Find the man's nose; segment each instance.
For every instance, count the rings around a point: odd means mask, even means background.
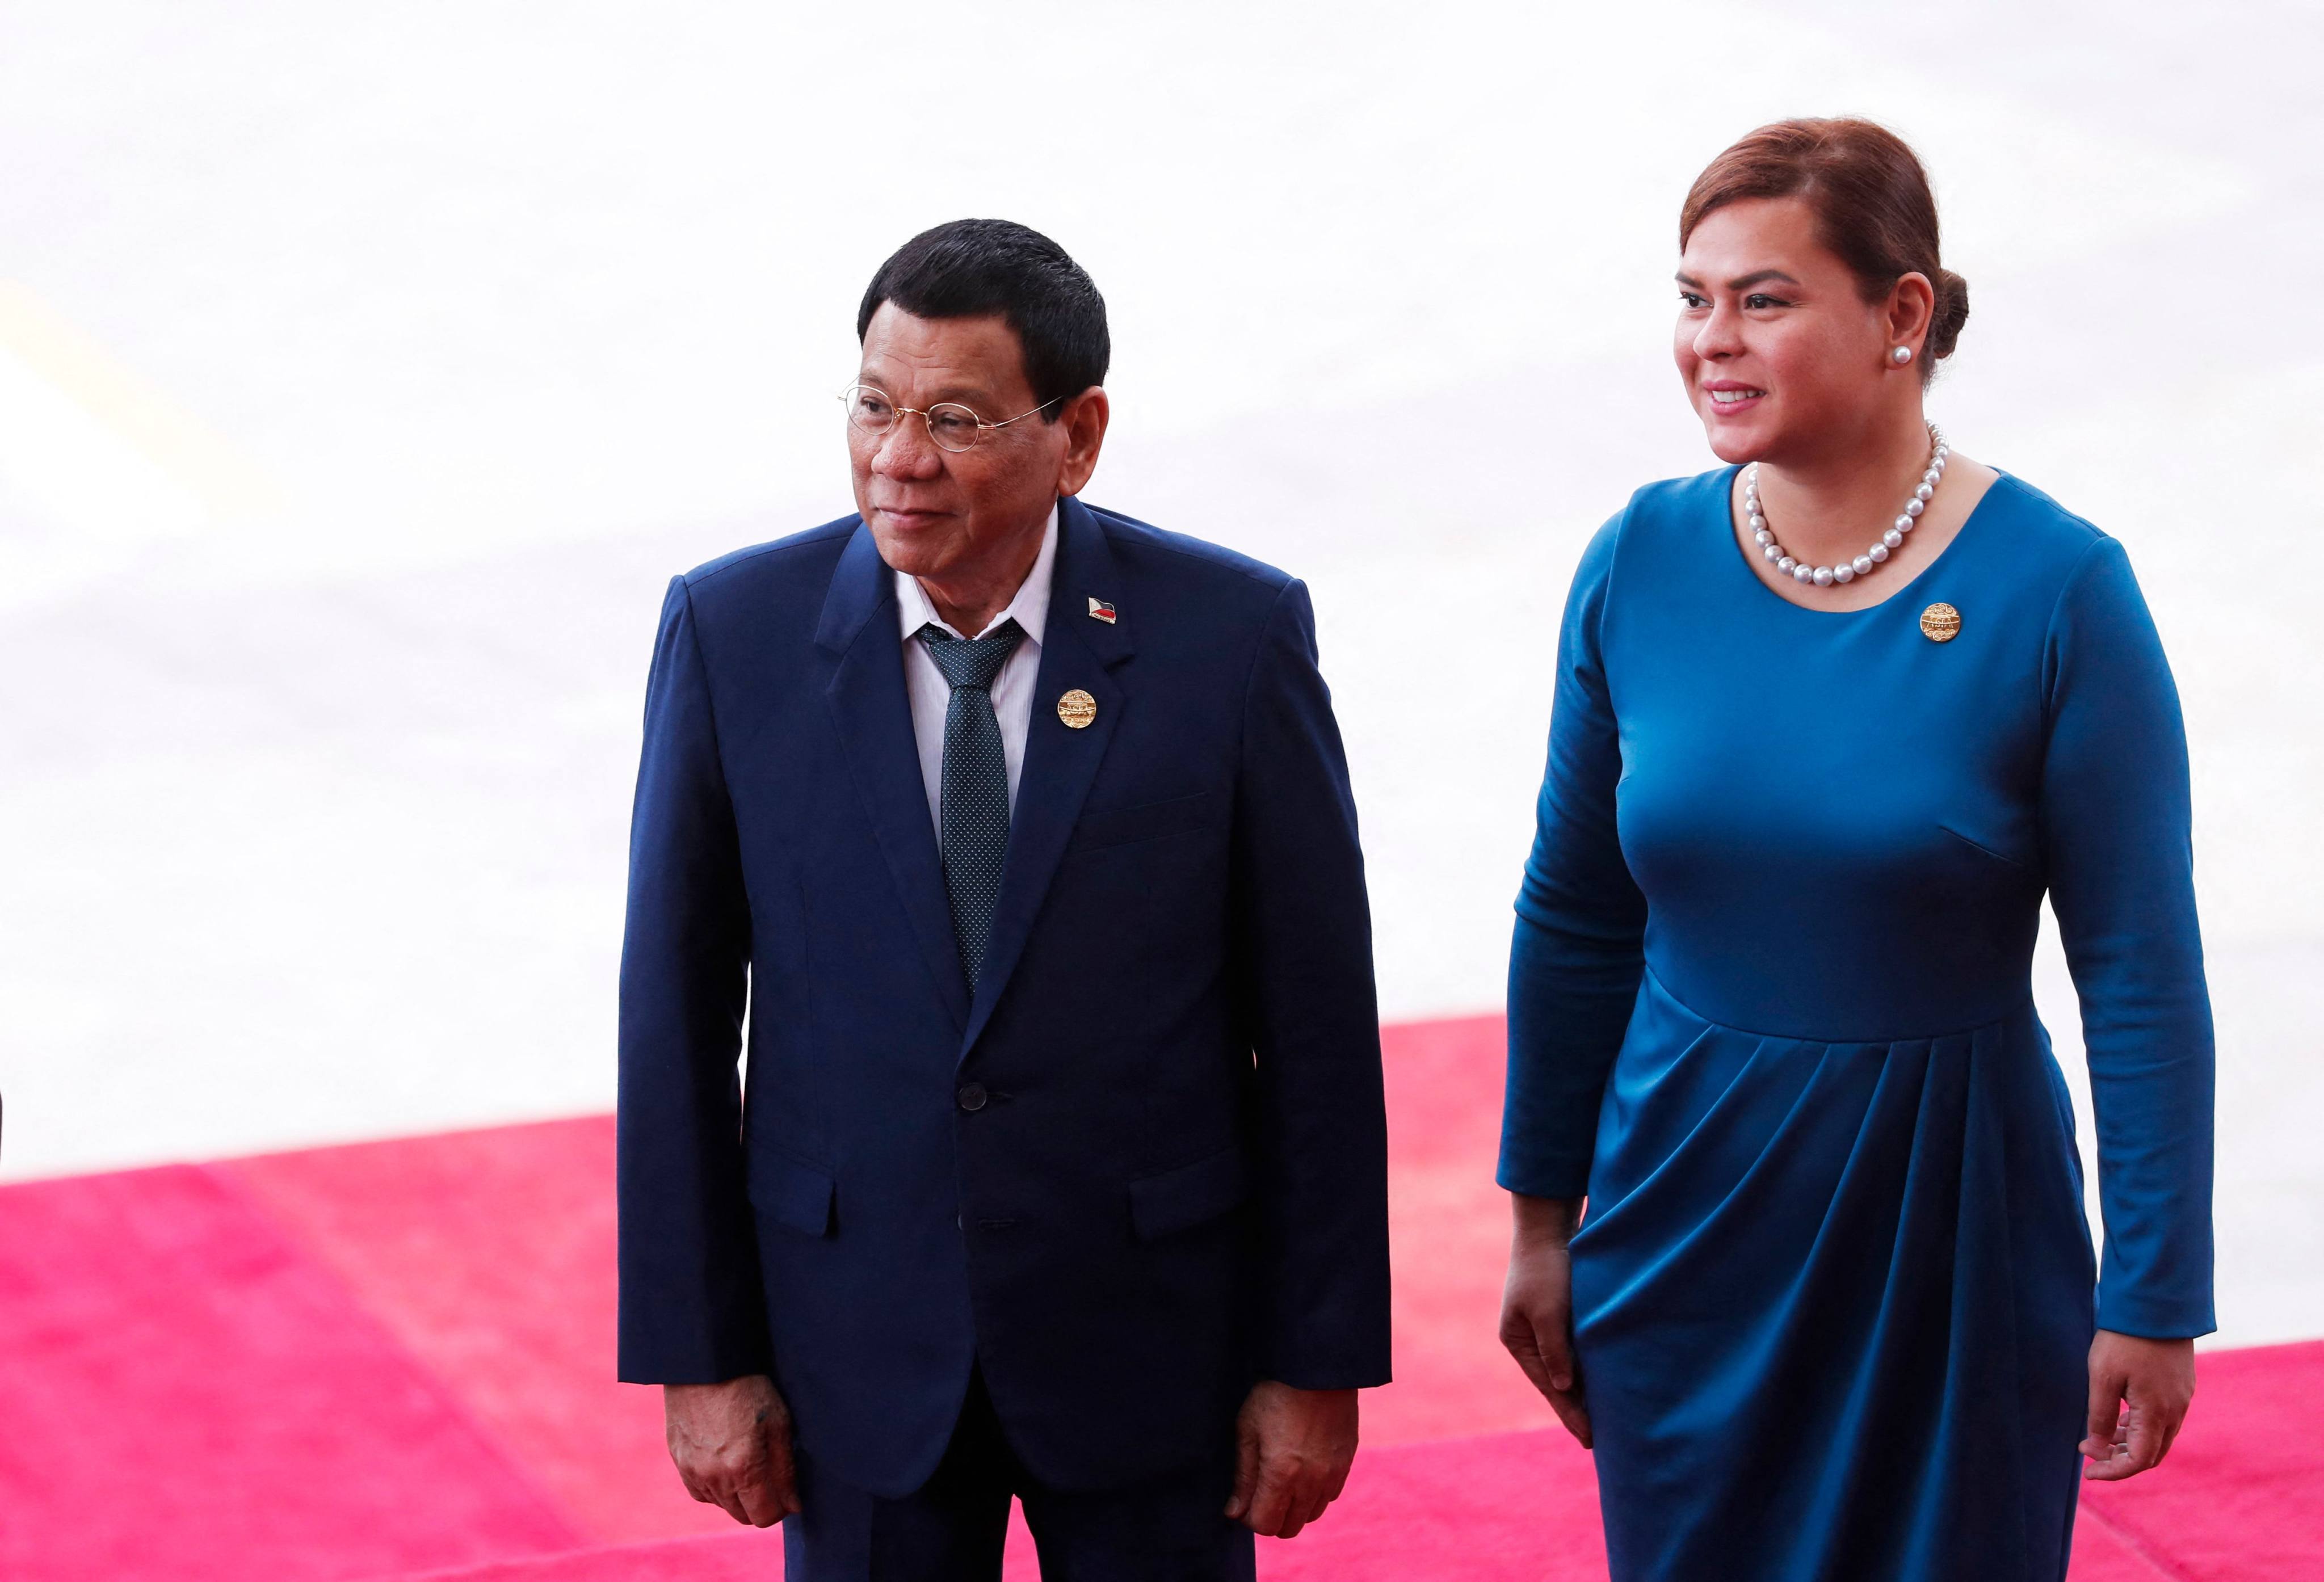
[[[942,454],[929,435],[925,419],[916,414],[899,413],[897,420],[880,439],[872,459],[872,471],[883,476],[914,479],[932,478],[943,470]]]

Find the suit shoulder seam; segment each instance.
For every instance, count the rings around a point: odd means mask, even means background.
[[[1147,527],[1156,537],[1138,540],[1142,547],[1155,548],[1212,568],[1231,572],[1279,593],[1282,589],[1298,579],[1279,568],[1269,566],[1228,549],[1223,552],[1235,559],[1211,556],[1171,542],[1165,529],[1151,528],[1150,524],[1136,524]],[[1117,528],[1130,525],[1129,520],[1097,507],[1087,507],[1093,515],[1101,519],[1102,529],[1111,540],[1120,537]],[[1235,563],[1239,560],[1250,562],[1249,566]],[[1281,582],[1272,581],[1268,574]]]
[[[682,575],[688,590],[711,583],[727,573],[763,557],[828,547],[832,542],[852,537],[852,529],[848,534],[811,530],[808,534],[733,552],[708,566]]]

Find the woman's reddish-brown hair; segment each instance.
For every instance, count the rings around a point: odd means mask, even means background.
[[[1905,273],[1918,271],[1932,281],[1935,299],[1922,371],[1925,380],[1936,361],[1950,354],[1969,313],[1967,281],[1941,264],[1939,224],[1934,198],[1920,160],[1902,139],[1875,122],[1855,118],[1799,118],[1762,126],[1734,143],[1706,166],[1687,193],[1680,218],[1681,248],[1705,217],[1728,204],[1751,198],[1801,198],[1815,211],[1821,243],[1852,271],[1866,301],[1878,301]]]

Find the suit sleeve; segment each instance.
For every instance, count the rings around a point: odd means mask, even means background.
[[[1255,1063],[1257,1192],[1261,1253],[1258,1360],[1261,1375],[1303,1389],[1367,1387],[1387,1383],[1390,1375],[1386,1120],[1368,898],[1345,756],[1318,662],[1312,609],[1305,586],[1292,582],[1271,612],[1247,686],[1233,842],[1237,953]]]
[[[2097,1320],[2102,1328],[2149,1338],[2193,1338],[2212,1329],[2213,1034],[2193,890],[2189,761],[2176,690],[2153,622],[2119,542],[2103,538],[2086,551],[2061,594],[2052,624],[2045,667],[2048,728],[2041,807],[2042,837],[2053,909],[2078,993],[2093,1096],[2105,1237]]]
[[[1546,771],[1537,801],[1536,832],[1518,897],[1508,992],[1508,1060],[1499,1183],[1514,1193],[1572,1200],[1586,1195],[1603,1089],[1634,1009],[1642,975],[1646,904],[1618,846],[1615,794],[1623,771],[1619,739],[1602,657],[1601,631],[1618,529],[1618,519],[1602,529],[1583,556],[1568,599],[1560,633]]]
[[[618,1145],[620,1378],[635,1383],[711,1383],[770,1371],[770,1350],[742,1151],[738,1062],[751,940],[735,825],[721,767],[708,687],[688,591],[682,577],[669,585],[648,685],[642,754],[633,810],[626,923],[620,978]]]

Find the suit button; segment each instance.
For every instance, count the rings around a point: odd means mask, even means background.
[[[974,1112],[984,1108],[988,1100],[988,1091],[980,1084],[973,1082],[961,1087],[956,1096],[959,1107],[963,1111]]]

